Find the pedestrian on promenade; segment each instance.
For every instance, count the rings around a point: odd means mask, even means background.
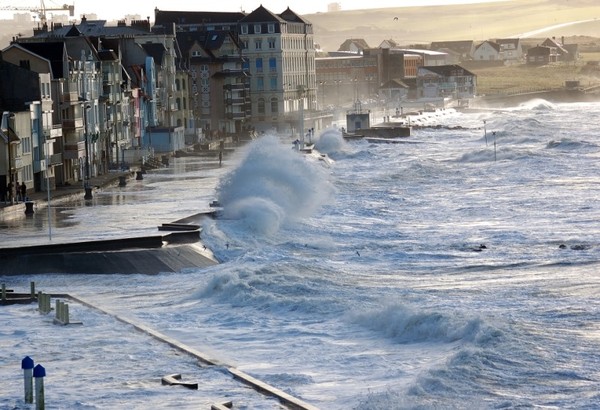
[[[8,204],[12,204],[13,202],[13,185],[11,180],[7,186],[7,193],[6,197]]]
[[[20,185],[18,181],[18,180],[15,181],[14,190],[14,194],[15,202],[18,203],[19,203],[20,199]]]
[[[19,187],[21,196],[21,200],[24,202],[26,201],[27,193],[27,188],[25,182],[22,182],[21,186]]]

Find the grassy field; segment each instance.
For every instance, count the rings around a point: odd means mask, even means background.
[[[564,87],[566,81],[579,81],[582,87],[600,86],[600,72],[586,65],[587,61],[600,61],[600,3],[596,0],[527,0],[505,1],[487,3],[437,6],[403,7],[313,14],[304,17],[313,23],[316,42],[326,51],[337,50],[346,39],[357,38],[366,40],[370,47],[378,47],[384,39],[393,39],[400,47],[413,48],[427,48],[432,41],[463,40],[473,40],[477,45],[484,40],[502,38],[520,38],[524,46],[530,47],[539,44],[549,37],[565,38],[565,43],[579,45],[582,59],[576,64],[558,64],[540,67],[521,65],[490,68],[466,68],[478,76],[478,94],[511,94],[549,90]]]
[[[600,3],[596,0],[519,0],[517,1],[500,1],[487,3],[437,6],[402,7],[382,9],[353,10],[312,14],[303,16],[313,24],[315,40],[326,51],[336,51],[344,40],[351,38],[361,38],[366,40],[370,47],[377,47],[383,40],[392,39],[401,45],[427,44],[433,41],[458,40],[473,40],[477,42],[495,38],[571,36],[576,34],[600,37]]]
[[[537,67],[533,66],[521,65],[476,69],[469,70],[477,75],[477,93],[481,95],[502,94],[514,94],[555,89],[564,87],[566,81],[579,81],[581,86],[586,88],[600,85],[600,70],[594,70],[583,62],[575,64],[557,64]]]

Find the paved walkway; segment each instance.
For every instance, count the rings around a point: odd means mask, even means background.
[[[124,177],[127,179],[136,177],[136,171],[118,171],[90,178],[89,183],[92,188],[92,194],[98,188],[119,183],[119,178]],[[66,186],[60,186],[50,192],[51,200],[80,195],[83,197],[86,193],[82,182]],[[16,202],[11,204],[0,201],[0,219],[13,217],[18,213],[25,212],[26,207],[24,202]],[[39,204],[46,204],[48,200],[48,195],[47,191],[33,192],[30,189],[28,196],[29,201]]]

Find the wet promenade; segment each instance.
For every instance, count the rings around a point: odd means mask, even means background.
[[[225,163],[219,168],[218,159],[212,156],[191,156],[179,158],[171,158],[168,166],[147,171],[140,180],[136,171],[116,172],[91,178],[92,199],[84,199],[85,190],[82,183],[60,187],[52,191],[49,200],[46,192],[28,192],[32,214],[26,214],[26,204],[21,202],[12,205],[0,203],[0,249],[27,246],[149,236],[158,234],[158,225],[168,223],[210,210],[209,204],[214,198],[214,189],[220,177],[225,171]]]

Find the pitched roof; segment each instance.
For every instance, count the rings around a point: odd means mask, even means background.
[[[480,49],[482,47],[486,44],[487,44],[491,47],[497,52],[499,53],[501,50],[501,48],[499,44],[495,42],[487,40],[476,46],[476,50]]]
[[[310,22],[304,19],[297,14],[288,7],[288,8],[278,15],[281,17],[281,18],[289,22],[299,23],[306,24],[311,24]]]
[[[61,40],[56,42],[28,42],[18,43],[19,46],[33,53],[50,61],[52,73],[52,78],[64,78],[63,68],[65,48],[65,44]]]
[[[554,39],[550,38],[548,38],[540,45],[545,46],[558,48],[557,49],[560,54],[568,54],[568,51],[559,43]]]
[[[259,7],[241,19],[240,22],[247,23],[277,22],[281,23],[285,23],[286,20],[273,13],[264,7],[265,6],[260,5]]]
[[[119,24],[116,26],[106,26],[106,20],[82,20],[80,24],[64,25],[57,24],[53,25],[51,30],[37,33],[33,38],[57,38],[85,36],[94,37],[102,37],[109,36],[116,37],[130,35],[148,34],[150,30],[144,29],[144,24],[145,20],[131,22],[131,26],[127,26],[123,24]]]
[[[439,75],[444,76],[454,76],[458,75],[465,76],[476,76],[475,74],[467,70],[459,65],[453,64],[452,65],[432,66],[426,66],[422,68]]]
[[[155,25],[163,25],[173,23],[180,25],[215,24],[213,23],[236,23],[247,15],[243,12],[206,12],[184,11],[163,11],[155,8]]]
[[[386,39],[388,40],[384,40],[380,43],[379,48],[384,48],[383,46],[385,45],[391,48],[399,46],[398,45],[398,44],[395,40],[391,39]]]
[[[203,49],[207,57],[216,58],[218,57],[212,52],[221,48],[223,44],[228,38],[237,44],[236,37],[232,35],[232,33],[228,31],[196,31],[190,32],[186,31],[177,33],[177,41],[184,55],[188,53],[191,48],[196,44]]]
[[[519,45],[521,39],[517,38],[505,38],[503,39],[496,39],[496,41],[494,41],[500,45],[507,44],[512,44],[516,47],[515,48]]]
[[[366,41],[363,39],[347,39],[342,43],[338,49],[338,51],[351,51],[350,47],[351,45],[355,45],[357,49],[361,51],[370,48]]]
[[[473,40],[462,40],[457,41],[445,41],[431,42],[431,50],[446,49],[451,49],[459,52],[462,54],[469,54],[473,46]]]
[[[65,35],[65,37],[75,37],[80,36],[82,35],[81,31],[77,28],[75,24],[73,24],[71,28],[69,30]]]

